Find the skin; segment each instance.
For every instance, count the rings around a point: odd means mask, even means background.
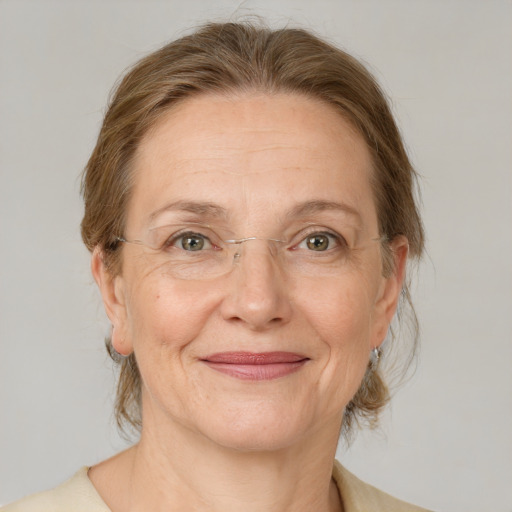
[[[363,138],[329,105],[297,95],[247,93],[228,96],[200,96],[183,102],[164,115],[142,141],[135,159],[135,183],[127,214],[126,239],[137,239],[149,229],[151,213],[177,200],[213,202],[226,210],[226,223],[235,236],[271,238],[292,231],[304,222],[322,226],[343,226],[343,235],[359,249],[353,251],[342,271],[321,276],[287,272],[272,256],[265,240],[245,242],[241,259],[228,274],[206,281],[177,279],[143,247],[124,244],[121,274],[112,277],[103,264],[100,249],[94,252],[91,265],[113,329],[113,345],[121,355],[135,352],[143,380],[143,428],[140,442],[129,450],[92,468],[88,475],[111,510],[284,511],[342,511],[340,498],[330,476],[344,409],[357,390],[368,365],[370,351],[384,341],[402,287],[408,242],[401,238],[394,241],[395,273],[383,277],[381,244],[370,241],[379,236],[376,210],[370,183],[373,163]],[[266,381],[243,381],[210,369],[202,360],[209,354],[228,351],[286,351],[304,355],[310,360],[293,374]],[[290,219],[289,212],[308,201],[341,202],[357,213],[321,210]],[[158,223],[173,211],[151,221]]]

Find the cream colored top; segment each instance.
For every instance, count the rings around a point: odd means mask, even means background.
[[[111,512],[99,495],[89,479],[87,475],[89,468],[84,467],[75,474],[71,479],[54,489],[27,497],[0,509],[0,512]],[[401,501],[365,483],[352,474],[335,461],[333,472],[333,477],[337,485],[343,502],[344,512],[429,512],[424,509]]]

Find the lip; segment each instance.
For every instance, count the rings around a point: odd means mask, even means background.
[[[200,360],[212,369],[229,376],[244,380],[271,380],[289,375],[300,369],[310,359],[302,355],[288,352],[267,352],[263,353],[241,352],[225,352],[210,355]]]

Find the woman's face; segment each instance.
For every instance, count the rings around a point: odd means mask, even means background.
[[[137,244],[123,244],[122,273],[110,281],[97,256],[95,275],[101,285],[108,313],[114,327],[113,342],[119,353],[135,353],[143,380],[144,429],[172,427],[199,434],[220,445],[249,450],[279,449],[321,432],[338,433],[344,408],[358,389],[368,363],[370,351],[384,340],[401,286],[402,272],[384,279],[375,204],[370,183],[372,164],[365,142],[337,112],[321,102],[297,95],[242,94],[235,96],[201,96],[186,100],[165,115],[141,142],[134,163],[135,182],[127,216],[125,239],[149,241],[156,233],[177,234],[168,248],[159,252]],[[257,237],[238,246],[240,256],[231,259],[221,274],[206,263],[204,272],[187,272],[192,258],[222,257],[221,240]],[[404,242],[396,248],[398,265],[402,270],[407,251]]]

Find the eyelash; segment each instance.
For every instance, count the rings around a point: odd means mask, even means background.
[[[330,241],[334,240],[335,244],[335,247],[330,247],[331,242],[325,251],[316,251],[319,252],[324,252],[331,251],[337,248],[343,249],[348,248],[348,244],[345,238],[341,235],[335,232],[323,229],[321,231],[317,228],[311,228],[306,232],[301,233],[299,242],[292,244],[289,250],[297,250],[301,244],[305,243],[308,239],[317,236],[324,236],[328,237]],[[219,249],[218,245],[212,242],[210,237],[202,233],[194,231],[182,231],[174,234],[167,238],[161,248],[165,250],[171,247],[176,247],[185,250],[183,247],[178,247],[175,245],[186,237],[196,237],[201,238],[211,246],[207,249]]]
[[[336,246],[331,248],[330,246],[324,251],[317,251],[320,252],[325,252],[333,250],[337,248],[348,248],[348,244],[345,238],[341,235],[335,232],[323,229],[324,230],[312,229],[308,232],[301,234],[301,240],[296,244],[292,247],[295,249],[310,238],[317,236],[325,236],[330,239],[334,239]]]
[[[196,237],[201,238],[209,243],[213,248],[217,248],[216,244],[212,243],[209,237],[201,233],[192,231],[183,231],[174,234],[167,238],[162,247],[162,249],[167,249],[175,246],[178,242],[186,237],[191,237],[189,238]]]

